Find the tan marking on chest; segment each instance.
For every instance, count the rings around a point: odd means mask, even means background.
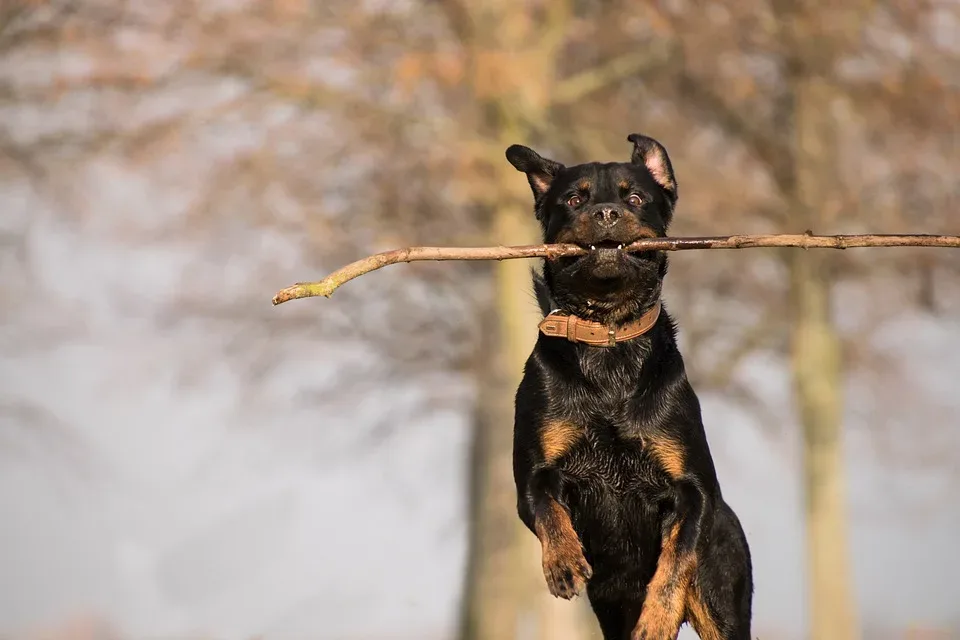
[[[675,440],[663,437],[659,437],[646,440],[646,449],[658,462],[670,478],[676,480],[686,474],[685,459],[685,452],[683,446]]]
[[[583,431],[579,426],[567,421],[551,421],[544,424],[540,432],[540,440],[544,459],[547,464],[553,464],[572,448],[583,436]]]

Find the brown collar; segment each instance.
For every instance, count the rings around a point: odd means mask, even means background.
[[[630,340],[646,333],[655,325],[661,310],[661,304],[659,300],[652,308],[635,321],[619,327],[613,327],[556,311],[551,312],[539,324],[539,329],[544,335],[552,337],[564,337],[573,342],[578,342],[593,346],[604,347],[612,347],[617,343]]]

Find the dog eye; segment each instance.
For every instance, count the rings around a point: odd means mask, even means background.
[[[581,196],[577,195],[572,195],[567,201],[567,205],[571,207],[571,208],[575,208],[582,204],[583,200]]]
[[[633,194],[628,197],[628,203],[633,206],[638,207],[643,204],[643,199],[638,194]]]

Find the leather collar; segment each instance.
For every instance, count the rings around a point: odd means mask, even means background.
[[[660,314],[661,304],[659,300],[654,306],[635,321],[619,327],[610,326],[597,322],[584,319],[557,311],[552,311],[538,324],[540,332],[547,336],[567,338],[570,342],[577,342],[599,347],[611,347],[620,342],[631,340],[649,331],[655,324]]]

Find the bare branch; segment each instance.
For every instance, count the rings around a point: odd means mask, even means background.
[[[704,83],[685,71],[679,75],[679,85],[684,102],[698,109],[699,114],[709,118],[729,135],[738,140],[761,161],[766,164],[777,187],[783,193],[789,193],[794,180],[790,147],[778,137],[776,131],[759,125],[757,121],[728,104],[726,99]]]
[[[754,326],[749,329],[740,342],[719,358],[720,363],[710,371],[696,377],[706,386],[718,389],[724,389],[731,385],[733,377],[739,366],[745,359],[770,343],[779,335],[782,329],[782,308],[772,305],[765,316]]]
[[[370,272],[392,264],[420,261],[477,260],[496,260],[530,258],[543,258],[552,259],[585,255],[589,251],[574,244],[507,246],[466,248],[444,247],[414,247],[384,252],[353,262],[320,281],[311,283],[298,283],[277,293],[271,302],[275,305],[295,299],[318,296],[330,297],[336,289],[348,281]],[[927,234],[897,235],[887,234],[818,236],[808,232],[804,234],[764,235],[743,235],[677,238],[644,238],[624,247],[625,252],[658,250],[669,251],[703,249],[732,249],[774,247],[847,249],[869,247],[902,247],[906,246],[960,248],[960,236],[933,235]]]
[[[600,65],[576,74],[561,81],[552,92],[552,105],[565,105],[573,103],[596,91],[600,90],[632,75],[640,73],[664,62],[668,59],[670,51],[666,46],[654,46],[646,50],[627,53]]]
[[[447,21],[451,30],[463,46],[467,47],[472,42],[475,31],[475,25],[469,9],[468,4],[460,0],[436,0]]]

